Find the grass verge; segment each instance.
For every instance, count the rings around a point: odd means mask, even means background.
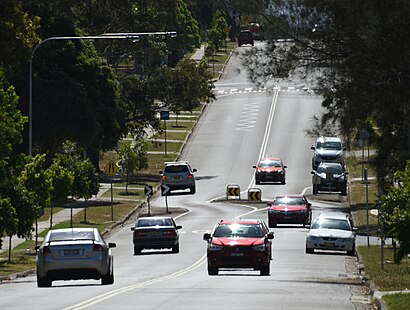
[[[410,294],[398,293],[399,294],[385,295],[383,298],[384,301],[389,310],[397,310],[410,309]]]

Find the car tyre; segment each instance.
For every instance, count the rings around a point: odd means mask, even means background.
[[[286,179],[284,177],[281,181],[281,184],[286,184]]]
[[[134,255],[140,255],[141,253],[142,248],[138,246],[134,246]]]
[[[353,246],[351,251],[347,251],[347,255],[350,256],[356,256],[355,245],[355,243],[353,243]]]
[[[313,194],[316,195],[317,195],[318,191],[317,186],[315,183],[313,186]]]
[[[172,253],[179,253],[179,244],[172,246]]]
[[[307,246],[305,250],[306,254],[314,254],[314,249],[313,248],[309,248]]]
[[[270,274],[270,263],[266,264],[268,265],[263,266],[260,270],[260,275],[263,276],[269,276]]]
[[[51,287],[52,283],[52,280],[47,277],[42,278],[38,276],[37,277],[37,286],[40,287]]]
[[[219,271],[218,267],[212,267],[208,265],[207,271],[208,269],[208,275],[218,275]]]
[[[102,285],[112,285],[114,282],[114,276],[113,272],[110,267],[110,269],[107,274],[102,277],[101,282]]]
[[[347,188],[346,187],[342,189],[341,194],[341,195],[346,196],[347,194]]]
[[[196,192],[196,187],[194,186],[190,188],[190,192],[191,194],[195,194]]]

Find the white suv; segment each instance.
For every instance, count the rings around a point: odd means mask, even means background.
[[[161,192],[164,196],[164,185],[169,187],[168,194],[173,190],[180,190],[189,189],[191,194],[195,194],[196,190],[195,179],[193,173],[197,171],[196,169],[192,169],[188,162],[189,161],[180,161],[176,162],[165,162],[164,165],[165,165],[164,170],[159,172],[161,175]]]
[[[340,138],[336,137],[319,137],[314,145],[311,146],[311,148],[314,152],[312,159],[312,169],[315,171],[321,162],[334,163],[340,163],[344,169],[345,165],[345,155],[344,153],[346,149],[343,145]]]

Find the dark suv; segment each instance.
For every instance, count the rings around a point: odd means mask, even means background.
[[[335,191],[341,192],[342,196],[347,194],[347,178],[348,172],[344,170],[341,164],[337,163],[320,163],[317,170],[312,170],[311,172],[313,176],[312,180],[313,186],[313,194],[317,195],[319,191],[326,191],[330,192]]]
[[[252,268],[260,271],[260,275],[270,275],[271,245],[271,241],[274,237],[273,232],[270,232],[265,222],[258,220],[239,220],[227,221],[221,220],[215,227],[211,233],[205,233],[203,239],[208,242],[207,253],[208,275],[218,275],[219,268]]]
[[[253,46],[254,46],[254,37],[251,31],[249,30],[242,30],[238,35],[238,46],[240,47],[245,44],[249,44]]]

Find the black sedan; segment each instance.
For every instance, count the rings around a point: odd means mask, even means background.
[[[162,249],[171,248],[173,253],[179,253],[179,235],[178,230],[182,228],[182,225],[177,225],[172,217],[140,217],[131,229],[133,232],[134,255],[139,255],[143,249]]]
[[[322,163],[318,166],[317,170],[311,172],[313,176],[312,180],[313,186],[313,194],[317,195],[319,191],[335,192],[341,192],[342,196],[347,194],[347,178],[348,172],[344,170],[341,164],[337,163]]]

